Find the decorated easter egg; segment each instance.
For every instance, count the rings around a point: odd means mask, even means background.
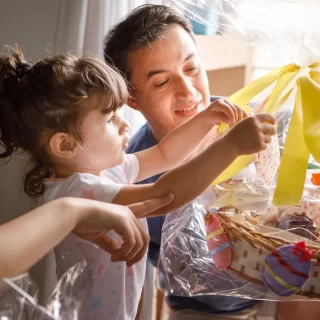
[[[216,215],[209,212],[205,215],[205,219],[207,238],[208,248],[209,252],[209,256],[211,256],[214,263],[218,269],[223,270],[227,269],[231,262],[232,258],[232,253],[227,235],[222,227],[220,222]]]
[[[304,242],[300,242],[293,245],[282,246],[276,250],[265,259],[262,270],[262,278],[266,287],[279,296],[289,296],[298,293],[308,279],[312,264],[310,260],[312,257],[314,252],[307,249]]]

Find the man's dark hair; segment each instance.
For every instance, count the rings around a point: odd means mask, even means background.
[[[112,65],[117,69],[130,81],[130,76],[127,64],[127,55],[129,51],[144,47],[161,37],[162,33],[172,24],[176,24],[183,28],[193,39],[193,34],[191,26],[185,18],[181,16],[173,9],[169,7],[161,5],[153,5],[147,4],[139,7],[134,10],[128,15],[126,19],[113,27],[111,29],[106,36],[104,42],[104,58],[107,63]]]

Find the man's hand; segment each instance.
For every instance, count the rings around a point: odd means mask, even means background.
[[[128,266],[130,266],[142,259],[146,252],[150,240],[149,236],[140,223],[136,216],[144,216],[147,214],[167,205],[172,202],[174,198],[173,193],[166,196],[129,205],[128,207],[118,205],[83,199],[75,199],[75,217],[77,222],[76,227],[73,232],[78,236],[97,245],[112,255],[112,261],[126,261]],[[115,231],[122,239],[120,245],[107,235],[111,230]]]

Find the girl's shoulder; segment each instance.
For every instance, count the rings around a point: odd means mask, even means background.
[[[45,192],[43,196],[43,202],[45,203],[59,198],[66,197],[73,197],[90,199],[102,201],[107,202],[111,202],[115,196],[123,186],[101,176],[94,175],[89,173],[74,173],[74,174],[64,179],[58,178],[46,179],[45,184]]]
[[[124,184],[124,185],[133,184],[137,177],[139,172],[139,162],[136,156],[137,155],[131,154],[127,155],[126,153],[124,160],[122,164],[118,166],[104,170],[102,173],[102,177],[111,181],[115,183]]]

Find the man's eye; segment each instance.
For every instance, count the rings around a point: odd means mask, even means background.
[[[189,68],[185,71],[187,72],[191,72],[196,70],[196,67],[190,67],[192,68]]]
[[[167,79],[167,80],[159,84],[156,84],[155,86],[156,88],[160,88],[163,87],[167,82],[168,84],[169,79]]]

